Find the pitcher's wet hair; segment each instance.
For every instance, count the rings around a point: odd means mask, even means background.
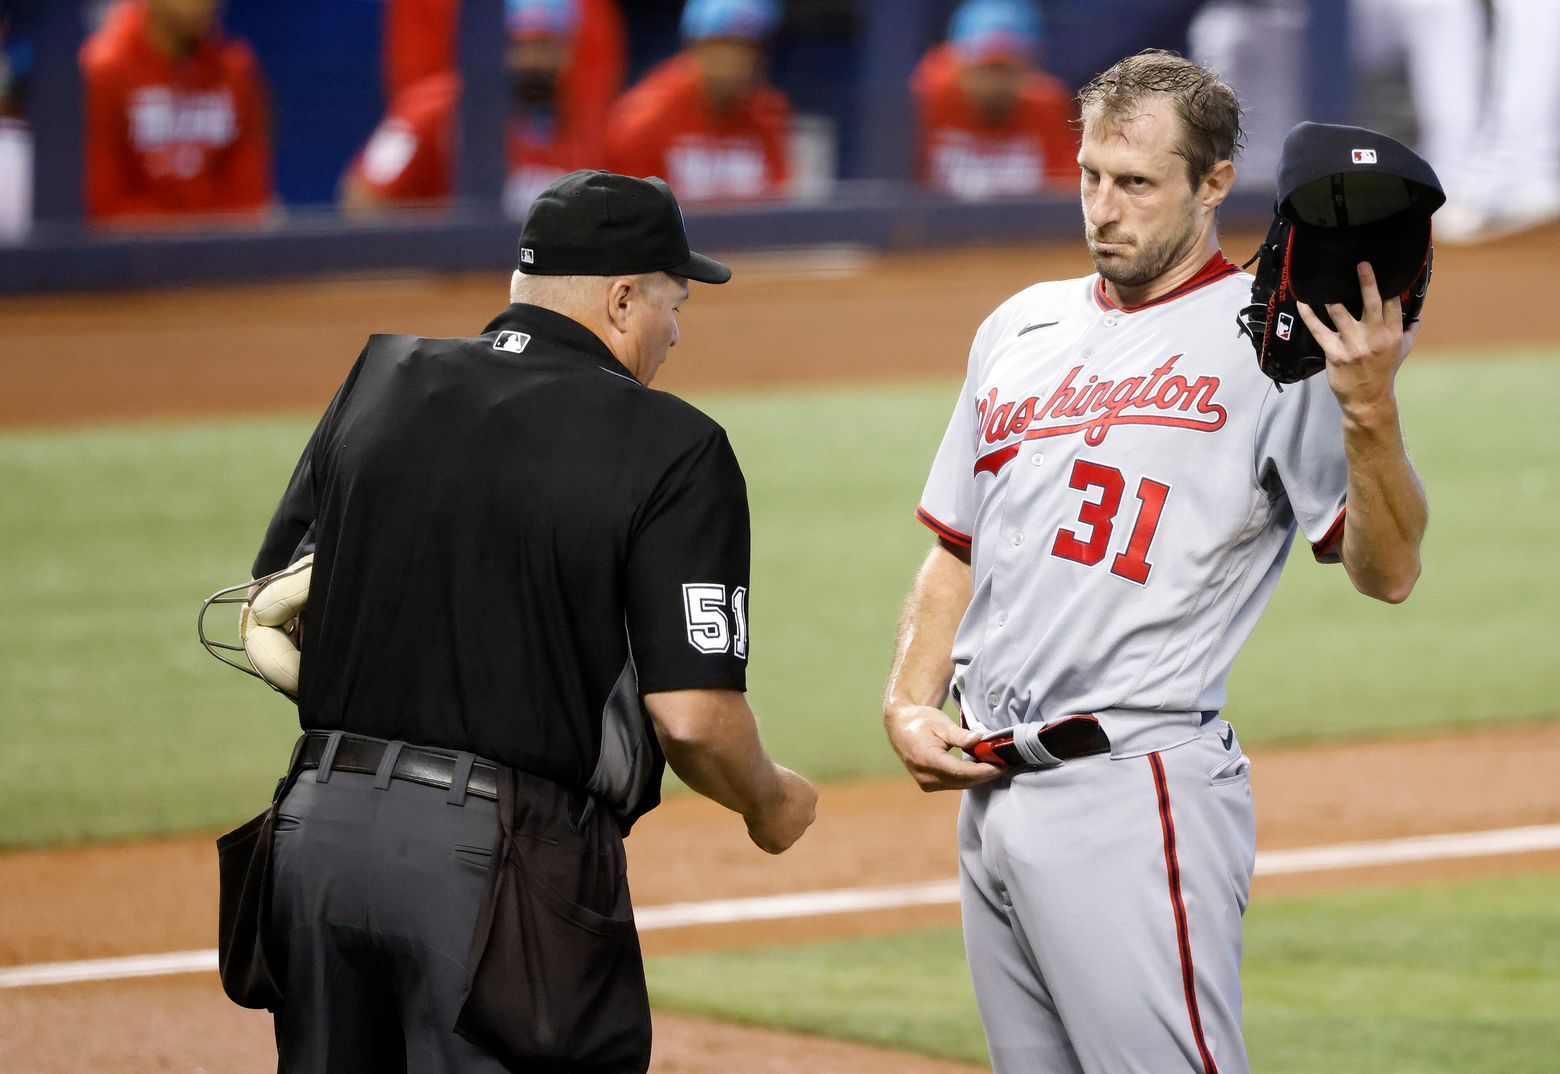
[[[1171,51],[1151,49],[1123,59],[1091,80],[1077,95],[1084,127],[1097,122],[1118,123],[1132,120],[1152,97],[1170,99],[1182,124],[1182,134],[1175,151],[1186,161],[1189,180],[1194,189],[1219,160],[1233,159],[1241,146],[1241,108],[1235,92],[1213,72]]]

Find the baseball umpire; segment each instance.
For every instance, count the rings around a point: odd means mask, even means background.
[[[1093,276],[1029,286],[1000,306],[976,332],[964,385],[916,512],[937,536],[909,595],[883,715],[891,744],[923,789],[966,788],[958,822],[965,949],[996,1072],[1243,1074],[1248,1068],[1240,1021],[1242,924],[1256,852],[1249,765],[1222,710],[1229,667],[1273,593],[1297,528],[1322,561],[1341,562],[1358,591],[1391,603],[1406,599],[1418,578],[1428,503],[1405,450],[1394,385],[1418,326],[1405,328],[1401,290],[1428,269],[1428,215],[1442,200],[1432,172],[1404,148],[1367,130],[1308,125],[1287,143],[1280,195],[1299,236],[1278,285],[1320,348],[1314,377],[1268,376],[1235,326],[1242,314],[1250,332],[1254,281],[1221,254],[1215,218],[1233,183],[1240,108],[1233,92],[1213,74],[1169,52],[1125,58],[1082,90],[1081,199]],[[1334,273],[1301,271],[1300,251],[1353,250],[1345,224],[1375,227],[1389,207],[1426,218],[1398,282],[1353,256],[1336,261],[1349,290],[1332,290]],[[940,712],[951,682],[963,727]]]
[[[756,845],[778,854],[800,837],[814,818],[815,788],[768,758],[743,693],[748,652],[749,518],[743,477],[723,429],[688,403],[646,388],[678,339],[677,313],[692,281],[725,283],[729,268],[689,250],[676,197],[663,182],[586,170],[565,175],[537,199],[524,225],[509,306],[476,338],[371,337],[309,440],[253,563],[258,578],[313,553],[298,698],[303,735],[275,811],[270,908],[262,931],[278,994],[270,997],[283,1072],[645,1071],[651,1032],[641,956],[627,889],[622,835],[657,801],[664,762],[697,791],[740,813]]]

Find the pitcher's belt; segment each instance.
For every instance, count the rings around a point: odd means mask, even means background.
[[[1094,714],[1076,714],[1035,730],[1025,724],[988,733],[969,751],[976,760],[1006,768],[1051,768],[1068,760],[1110,752],[1111,741]],[[1201,722],[1205,724],[1218,716],[1217,709],[1201,712]]]

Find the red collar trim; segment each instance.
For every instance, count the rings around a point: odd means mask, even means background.
[[[1093,291],[1096,304],[1102,309],[1131,313],[1172,301],[1239,271],[1239,267],[1230,261],[1218,250],[1190,279],[1169,293],[1140,305],[1118,306],[1107,297],[1103,278],[1097,278]]]

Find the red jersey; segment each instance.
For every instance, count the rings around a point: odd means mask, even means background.
[[[412,85],[432,75],[456,71],[456,34],[460,0],[386,0],[383,52],[383,76],[386,100],[393,101]],[[627,72],[626,28],[615,0],[578,0],[579,21],[561,79],[560,91],[578,103],[580,122],[596,125],[603,123],[612,102],[621,91]]]
[[[137,0],[122,0],[102,29],[83,44],[80,55],[85,92],[86,213],[96,220],[142,216],[230,212],[259,213],[272,198],[270,148],[263,80],[252,51],[245,44],[210,34],[184,58],[173,59],[152,46],[148,36],[146,7]]]
[[[628,67],[627,35],[622,16],[614,0],[579,0],[580,19],[561,79],[560,92],[574,103],[576,117],[579,123],[597,131],[603,131],[612,106],[623,89]]]
[[[572,103],[552,113],[537,111],[517,113],[509,120],[507,142],[507,174],[504,195],[504,210],[511,218],[522,219],[535,197],[565,173],[587,167],[597,168],[603,165],[603,143],[599,124],[587,124],[577,119],[579,103]]]
[[[434,75],[453,73],[456,69],[455,54],[460,0],[385,0],[382,49],[382,79],[385,100],[393,102],[416,83]]]
[[[452,190],[455,164],[454,129],[462,81],[455,74],[443,71],[412,83],[394,98],[386,114],[349,167],[348,178],[375,202],[414,203],[448,198]]]
[[[1004,122],[993,123],[977,110],[959,85],[960,62],[950,46],[943,43],[927,53],[913,74],[912,89],[919,115],[918,174],[925,186],[966,199],[1036,194],[1045,189],[1076,189],[1078,137],[1071,123],[1072,98],[1061,81],[1039,71],[1025,74],[1018,102]]]
[[[790,105],[779,91],[765,86],[752,93],[732,111],[716,114],[708,104],[694,59],[684,53],[658,65],[619,101],[607,130],[607,168],[633,176],[659,175],[670,184],[681,202],[740,200],[783,195],[788,176],[787,143]]]
[[[453,134],[462,85],[456,75],[445,73],[428,77],[408,87],[396,100],[349,169],[349,179],[377,202],[414,203],[448,198],[453,189],[456,160]],[[582,167],[599,166],[601,159],[600,131],[575,119],[579,105],[562,97],[556,110],[517,113],[509,122],[506,148],[508,173],[504,195],[506,211],[519,218],[537,194],[562,174]]]

